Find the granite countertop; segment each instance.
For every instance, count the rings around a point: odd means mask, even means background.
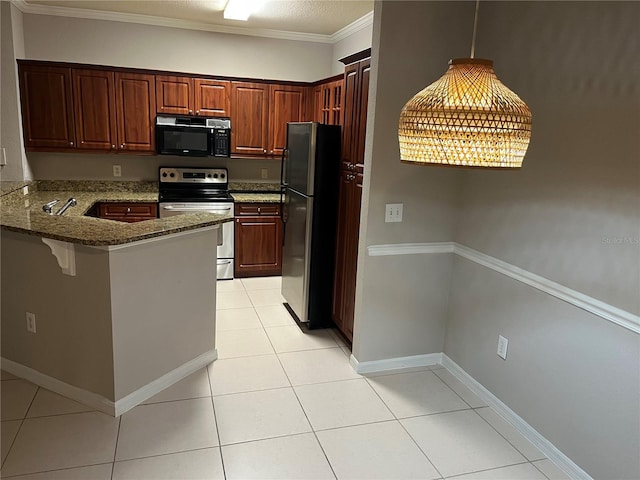
[[[163,219],[154,219],[140,222],[128,223],[85,216],[88,210],[97,202],[157,202],[158,198],[157,191],[93,191],[63,190],[40,190],[36,184],[25,197],[20,190],[0,198],[0,224],[3,229],[53,239],[90,246],[101,246],[118,245],[224,223],[232,220],[234,216],[208,213],[193,213],[175,216]],[[54,199],[61,200],[53,209],[54,212],[73,196],[79,203],[65,212],[64,216],[51,216],[42,211],[42,205]]]
[[[280,193],[272,193],[250,192],[235,192],[230,194],[236,203],[280,203],[281,199]]]
[[[229,182],[229,189],[235,202],[240,203],[280,203],[281,199],[280,194],[280,183],[270,183],[246,182]]]

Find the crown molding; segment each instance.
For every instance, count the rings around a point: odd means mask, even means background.
[[[84,9],[35,4],[30,4],[23,0],[10,0],[22,13],[56,16],[130,23],[223,33],[241,35],[328,44],[333,44],[366,27],[373,22],[373,11],[367,14],[331,35],[317,34],[266,29],[247,28],[214,24],[146,15],[112,12]]]
[[[331,43],[336,43],[361,30],[373,24],[373,18],[375,12],[371,11],[348,25],[339,30],[330,36],[331,40]]]

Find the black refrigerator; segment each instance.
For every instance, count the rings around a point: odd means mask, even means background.
[[[282,294],[285,300],[285,306],[299,325],[305,325],[309,328],[320,328],[332,325],[331,317],[338,203],[340,176],[340,155],[341,131],[340,126],[319,124],[314,122],[287,123],[287,146],[283,154],[281,170],[282,213],[283,225]]]

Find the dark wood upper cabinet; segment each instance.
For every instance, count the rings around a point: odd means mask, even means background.
[[[115,96],[114,74],[110,71],[73,69],[72,73],[75,111],[75,129],[77,142],[76,147],[80,149],[107,150],[115,150],[117,142]]]
[[[282,85],[277,85],[271,84],[269,87],[269,129],[270,135],[269,150],[268,155],[281,155],[286,145],[286,131],[288,122],[299,122],[304,121],[304,113],[305,87]]]
[[[20,65],[20,83],[25,147],[42,147],[54,149],[62,149],[75,148],[75,136],[72,91],[71,68],[28,65]]]
[[[231,89],[231,82],[222,80],[216,80],[200,79],[196,78],[194,81],[194,103],[193,107],[196,115],[216,117],[230,117],[231,103],[230,93]]]
[[[268,152],[268,107],[269,85],[257,83],[239,82],[232,82],[231,87],[231,154],[238,154],[255,155],[264,156]]]
[[[155,79],[154,75],[127,73],[115,73],[117,118],[118,118],[118,138],[117,147],[119,151],[155,152],[155,130],[154,126],[156,109],[155,94]]]
[[[155,77],[155,86],[157,113],[162,114],[193,115],[193,79],[189,77],[173,76],[161,76],[159,75]]]

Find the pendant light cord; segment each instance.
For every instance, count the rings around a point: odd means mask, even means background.
[[[480,0],[476,0],[476,5],[474,22],[471,49],[470,58],[472,59],[474,58],[475,48],[476,37],[479,6]]]

